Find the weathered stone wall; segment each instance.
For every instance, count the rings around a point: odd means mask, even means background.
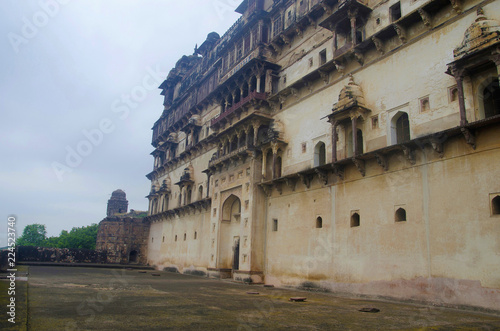
[[[106,263],[106,252],[103,251],[99,252],[87,249],[50,248],[27,246],[18,246],[16,255],[17,261],[24,262],[49,262],[72,263]]]
[[[99,223],[98,236],[97,234],[96,251],[107,251],[107,263],[123,263],[121,264],[132,263],[147,264],[147,239],[149,232],[149,224],[142,219],[126,216],[120,217],[116,216],[106,218]]]

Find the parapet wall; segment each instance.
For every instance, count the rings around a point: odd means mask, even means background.
[[[72,263],[106,263],[107,257],[107,251],[98,251],[87,249],[50,248],[27,246],[18,246],[16,257],[18,262],[49,262]]]

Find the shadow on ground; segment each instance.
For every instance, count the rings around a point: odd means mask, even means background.
[[[28,329],[33,330],[180,330],[249,330],[256,329],[279,330],[291,329],[312,330],[380,330],[425,329],[440,330],[473,329],[500,330],[500,317],[475,312],[398,303],[336,297],[332,294],[270,288],[265,288],[261,285],[246,285],[192,276],[147,270],[132,270],[30,266],[29,271],[28,306]],[[306,302],[290,302],[289,297],[307,297]],[[359,312],[363,308],[378,308],[379,312]]]

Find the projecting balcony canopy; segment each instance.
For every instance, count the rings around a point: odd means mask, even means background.
[[[345,0],[339,4],[337,9],[332,11],[332,13],[322,21],[318,24],[322,27],[327,29],[334,30],[336,26],[344,21],[350,17],[362,18],[366,18],[372,11],[372,9],[358,0]]]
[[[237,103],[233,105],[224,112],[223,112],[216,117],[211,120],[211,124],[212,128],[216,128],[226,121],[230,118],[238,115],[242,111],[244,110],[244,107],[251,105],[259,109],[261,101],[266,101],[267,97],[266,93],[261,93],[254,91],[249,93],[247,97],[243,98]]]

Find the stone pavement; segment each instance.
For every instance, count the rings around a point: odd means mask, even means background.
[[[72,267],[30,266],[27,287],[28,297],[27,330],[34,330],[251,330],[255,329],[276,330],[300,329],[309,330],[500,330],[500,316],[477,312],[384,301],[338,297],[333,294],[264,287],[260,285],[248,285],[185,275],[148,270],[136,270]],[[290,302],[289,297],[307,297],[306,302]],[[364,308],[377,308],[379,312],[359,312]],[[0,329],[8,329],[3,313]],[[2,303],[6,282],[0,282]],[[22,320],[12,330],[23,330]]]

